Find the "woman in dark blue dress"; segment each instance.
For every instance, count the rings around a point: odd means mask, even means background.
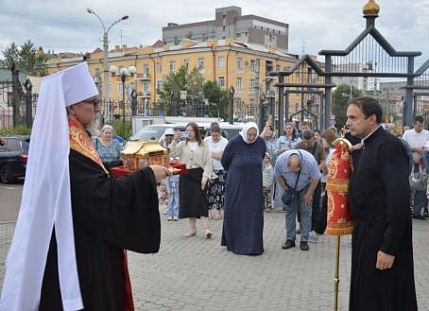
[[[230,140],[223,153],[221,161],[222,165],[227,171],[227,175],[225,195],[225,206],[223,227],[221,245],[226,246],[227,250],[236,254],[255,255],[262,254],[264,250],[263,243],[263,228],[264,224],[263,213],[264,207],[262,177],[262,163],[266,150],[266,146],[264,141],[259,135],[257,125],[252,122],[248,122],[240,133]]]

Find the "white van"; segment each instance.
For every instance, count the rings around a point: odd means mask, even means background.
[[[186,125],[189,123],[176,123],[174,124],[154,124],[145,126],[129,139],[133,141],[138,140],[158,140],[162,138],[164,133],[166,129],[171,128],[175,130],[185,131]],[[219,123],[221,129],[222,135],[228,140],[235,136],[242,129],[243,125],[237,125],[221,122],[223,123]],[[210,123],[197,123],[203,137],[210,135]]]

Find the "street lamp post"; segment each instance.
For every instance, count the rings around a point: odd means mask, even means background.
[[[32,112],[32,90],[33,86],[30,80],[31,79],[27,79],[24,84],[24,85],[26,92],[26,107],[25,114],[26,126],[29,128],[31,128],[33,123]]]
[[[233,86],[231,85],[228,91],[229,109],[229,123],[232,124],[233,124],[234,119],[233,115],[234,111],[234,96],[235,90]]]
[[[261,92],[259,100],[259,127],[261,132],[264,127],[264,121],[266,114],[265,103],[266,97],[264,93],[265,92]]]
[[[103,21],[98,14],[96,14],[94,10],[88,8],[87,11],[89,14],[93,14],[101,23],[103,28],[103,48],[104,52],[103,61],[103,93],[104,91],[103,98],[105,100],[107,100],[108,94],[108,82],[109,78],[108,51],[108,34],[111,28],[118,23],[129,18],[129,16],[124,16],[119,19],[115,21],[106,28],[106,27]]]
[[[125,73],[121,70],[120,77],[121,75],[122,89],[122,121],[123,127],[122,125],[123,131],[125,131],[125,115],[126,111],[125,106],[125,85],[126,77]]]
[[[131,66],[127,68],[121,68],[119,71],[119,76],[122,83],[122,115],[123,131],[125,131],[125,121],[126,117],[125,100],[125,84],[127,77],[134,76],[137,72],[137,70],[135,66]],[[114,76],[118,73],[118,69],[116,66],[112,66],[111,68],[110,66],[108,73],[113,76]]]

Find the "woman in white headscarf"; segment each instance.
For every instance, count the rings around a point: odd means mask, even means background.
[[[262,164],[266,149],[266,145],[263,139],[259,135],[258,127],[255,123],[250,122],[246,124],[241,132],[229,141],[223,153],[221,161],[222,165],[227,171],[227,176],[225,195],[225,205],[223,229],[222,234],[221,245],[236,254],[253,255],[258,255],[262,254],[264,250],[263,243],[263,226],[264,222],[263,217],[264,206],[262,172]]]
[[[93,143],[96,150],[104,165],[111,166],[122,166],[121,156],[122,146],[118,140],[114,139],[115,131],[113,126],[107,124],[102,127],[101,132],[99,136],[93,139]]]

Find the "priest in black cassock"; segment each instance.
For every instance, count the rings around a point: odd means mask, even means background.
[[[125,249],[143,253],[156,253],[160,245],[160,221],[156,183],[170,174],[167,168],[156,165],[148,167],[117,179],[111,177],[98,156],[87,131],[100,109],[98,102],[98,92],[86,63],[81,64],[43,78],[31,138],[27,169],[20,211],[12,243],[6,263],[6,271],[0,306],[0,310],[16,311],[31,310],[47,310],[51,311],[70,310],[103,310],[134,311],[127,265]]]
[[[409,203],[410,197],[408,159],[407,153],[400,140],[383,129],[380,124],[382,119],[382,108],[375,99],[368,97],[351,98],[347,111],[347,125],[351,135],[359,137],[364,145],[359,154],[359,161],[354,164],[354,170],[350,181],[349,192],[349,200],[351,213],[355,221],[355,225],[352,236],[352,259],[350,300],[349,311],[385,311],[402,310],[413,311],[417,310],[417,304],[414,277],[412,235],[412,226]]]

